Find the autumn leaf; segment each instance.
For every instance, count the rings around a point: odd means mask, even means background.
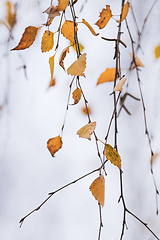
[[[110,162],[115,165],[118,166],[118,167],[121,171],[121,159],[119,154],[118,153],[111,145],[107,144],[105,146],[105,155]]]
[[[91,122],[93,123],[88,123],[88,124],[84,126],[80,129],[77,131],[77,135],[79,135],[79,137],[85,138],[89,140],[91,140],[90,135],[91,137],[91,135],[94,131],[96,126],[96,122]]]
[[[65,38],[69,40],[74,44],[75,42],[75,33],[76,33],[78,29],[77,28],[77,22],[75,28],[74,26],[74,22],[72,21],[66,20],[63,24],[61,30],[61,32]]]
[[[50,31],[46,30],[43,35],[41,44],[41,48],[42,52],[46,52],[51,50],[53,48],[54,42],[54,36],[53,38],[54,34],[54,33]]]
[[[159,154],[160,153],[157,153],[153,155],[151,160],[151,164],[153,164],[157,158]]]
[[[53,86],[55,86],[56,82],[54,77],[53,79],[51,79],[49,84],[49,88]]]
[[[12,5],[10,1],[8,1],[6,2],[7,10],[7,15],[6,19],[8,24],[11,29],[13,28],[16,22],[16,4]]]
[[[51,20],[57,16],[61,16],[60,15],[59,11],[56,6],[55,8],[52,4],[50,7],[46,9],[43,13],[47,13],[50,20]]]
[[[94,30],[90,25],[85,19],[82,19],[82,23],[84,23],[88,28],[94,36],[100,35],[98,34],[100,33],[96,33]]]
[[[122,88],[126,80],[126,78],[124,77],[121,79],[120,80],[115,87],[113,91],[113,92],[118,91],[120,91],[121,93],[122,89]]]
[[[47,145],[47,147],[53,157],[54,157],[54,154],[62,147],[62,143],[63,144],[60,136],[59,136],[52,138],[48,140]]]
[[[37,33],[37,32],[39,28],[32,26],[30,26],[26,28],[19,43],[15,48],[11,49],[11,51],[14,50],[23,50],[30,47],[33,43],[35,40]]]
[[[135,55],[134,58],[135,56],[135,60],[137,67],[145,67],[142,63],[140,59]],[[135,63],[133,63],[132,71],[134,68],[136,68]],[[133,53],[130,53],[131,58],[133,59]]]
[[[92,193],[92,194],[95,198],[101,205],[102,207],[104,206],[105,190],[105,180],[103,176],[104,175],[101,175],[93,181],[89,188]]]
[[[84,107],[82,108],[82,112],[87,115],[89,114],[90,116],[91,112],[91,108],[88,106],[86,110],[86,107]],[[87,111],[88,109],[88,113]]]
[[[114,81],[115,77],[116,69],[114,68],[107,68],[100,76],[97,82],[97,85],[105,82],[109,82]],[[117,77],[118,79],[118,75],[117,73]]]
[[[65,70],[64,64],[63,61],[66,56],[67,52],[69,53],[69,48],[71,46],[69,46],[65,48],[64,48],[61,53],[59,59],[59,65]]]
[[[69,0],[58,0],[59,3],[58,4],[57,9],[60,11],[64,11],[68,5],[69,4]]]
[[[2,110],[2,106],[0,104],[0,112]]]
[[[67,70],[67,74],[69,75],[69,74],[77,76],[83,76],[85,77],[84,73],[83,73],[86,67],[86,53],[82,54]]]
[[[75,51],[76,53],[77,51],[77,49],[75,44],[73,44],[70,40],[70,44]],[[78,45],[80,52],[82,52],[84,48],[83,45],[82,45],[79,43],[78,42],[79,47]]]
[[[49,58],[49,62],[51,75],[51,81],[53,79],[54,67],[54,54],[53,56]]]
[[[111,19],[112,15],[112,11],[110,10],[110,6],[108,5],[106,5],[106,9],[103,9],[99,16],[101,18],[94,24],[96,25],[101,29],[105,27],[109,20]]]
[[[129,10],[130,4],[128,1],[127,2],[123,7],[123,12],[122,10],[121,8],[122,13],[121,22],[126,18]],[[120,20],[117,20],[118,23],[120,23]]]
[[[154,50],[155,53],[155,57],[156,59],[160,57],[160,45],[156,46]]]
[[[82,93],[82,92],[78,87],[73,91],[72,95],[74,96],[72,96],[74,100],[74,105],[78,103],[80,101]]]

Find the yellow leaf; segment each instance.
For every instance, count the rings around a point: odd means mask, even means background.
[[[52,4],[50,7],[46,9],[43,13],[47,13],[50,20],[56,17],[56,16],[60,16],[59,10],[58,10],[56,6],[55,8]]]
[[[14,5],[12,5],[10,1],[8,1],[6,2],[7,10],[7,15],[6,19],[7,17],[7,22],[11,29],[12,29],[16,22],[16,4]]]
[[[94,29],[92,28],[88,22],[84,19],[82,19],[82,23],[84,23],[89,29],[94,36],[100,35],[98,34],[100,33],[95,33]]]
[[[75,44],[73,44],[70,40],[70,44],[75,51],[76,53],[77,51]],[[79,42],[79,48],[80,52],[82,52],[84,48]]]
[[[35,40],[37,33],[37,32],[39,28],[31,26],[30,26],[26,28],[19,43],[15,48],[11,49],[11,51],[14,50],[23,50],[30,47],[33,43]]]
[[[77,31],[77,22],[75,28],[74,26],[74,22],[72,21],[66,20],[63,24],[61,30],[61,32],[65,38],[69,40],[74,44],[75,42],[75,34]]]
[[[53,79],[54,67],[54,56],[53,56],[49,58],[49,62],[51,75],[51,81]]]
[[[72,96],[73,94],[74,104],[76,104],[80,101],[82,93],[82,92],[78,87],[73,91]]]
[[[54,78],[50,80],[49,88],[55,85],[56,83],[55,78]]]
[[[110,162],[115,165],[118,166],[118,167],[121,171],[121,159],[119,154],[118,153],[111,145],[107,144],[105,146],[105,155]]]
[[[157,153],[153,155],[151,160],[151,164],[153,164],[158,156],[160,154],[158,153]]]
[[[155,53],[155,57],[156,59],[160,57],[160,45],[156,46],[154,50]]]
[[[93,181],[89,188],[91,190],[92,194],[99,203],[100,203],[102,207],[104,206],[105,190],[105,180],[103,176],[104,175],[101,175]]]
[[[140,59],[135,55],[135,60],[137,67],[145,67],[142,63]],[[132,71],[134,68],[136,68],[135,63],[133,63]],[[131,58],[133,59],[133,55],[134,54],[130,53]]]
[[[61,53],[59,59],[59,65],[65,70],[64,64],[63,61],[66,56],[67,52],[69,53],[69,48],[71,46],[69,46],[65,48],[64,48]]]
[[[82,54],[67,70],[67,74],[69,75],[69,74],[77,76],[83,76],[85,77],[84,73],[83,73],[86,67],[86,53]]]
[[[53,157],[54,155],[62,146],[62,141],[60,136],[58,136],[53,138],[52,138],[48,140],[47,145],[47,147]]]
[[[102,12],[101,11],[99,17],[101,18],[95,23],[100,29],[104,28],[110,19],[111,19],[112,15],[112,11],[110,10],[110,6],[108,5],[106,5],[106,9],[103,9]]]
[[[57,9],[60,11],[64,11],[68,5],[69,4],[69,0],[58,0],[59,3],[58,4]]]
[[[82,110],[83,113],[87,115],[88,113],[90,116],[91,112],[91,108],[89,107],[88,106],[86,110],[86,107],[83,107]]]
[[[79,135],[79,137],[85,138],[89,140],[91,140],[90,135],[91,137],[91,135],[94,131],[96,126],[96,122],[91,122],[93,123],[88,123],[88,124],[84,126],[80,129],[77,131],[77,135]]]
[[[116,69],[114,68],[107,68],[100,76],[97,82],[97,85],[105,82],[109,82],[114,81],[115,77]],[[117,73],[117,77],[118,79],[118,75]]]
[[[127,3],[123,6],[123,10],[121,20],[121,22],[126,18],[129,10],[130,4],[127,0]],[[117,20],[118,23],[120,23],[120,20]],[[121,10],[122,12],[122,9]]]
[[[113,92],[118,91],[120,91],[121,93],[122,89],[122,88],[126,80],[126,78],[124,77],[121,79],[120,80],[115,87],[113,91]]]
[[[53,48],[54,42],[54,36],[53,38],[54,34],[54,33],[50,31],[46,30],[43,35],[41,44],[41,48],[42,52],[46,52],[51,50]]]

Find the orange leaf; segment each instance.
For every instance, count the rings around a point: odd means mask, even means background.
[[[126,78],[124,77],[121,79],[120,80],[115,87],[113,91],[113,92],[118,91],[120,91],[121,93],[122,89],[122,88],[126,80]]]
[[[68,5],[69,4],[69,0],[58,0],[59,2],[57,8],[59,11],[64,11]]]
[[[23,50],[30,47],[33,43],[35,40],[37,33],[37,32],[39,28],[31,26],[30,26],[26,28],[19,43],[15,48],[11,49],[11,51],[14,50]]]
[[[93,181],[89,188],[91,190],[92,194],[99,203],[100,203],[102,207],[104,206],[105,190],[105,180],[103,176],[104,175],[101,175]]]
[[[100,76],[97,82],[97,85],[105,82],[109,82],[114,81],[115,77],[116,69],[114,68],[107,68]],[[118,73],[117,76],[118,78]]]
[[[74,101],[74,105],[78,103],[80,100],[81,99],[82,91],[77,87],[73,92],[72,94],[73,96]]]
[[[153,164],[158,156],[160,154],[158,153],[157,153],[153,155],[151,160],[151,164]]]
[[[55,78],[54,78],[50,80],[49,88],[55,85],[56,83]]]
[[[53,157],[54,157],[54,155],[62,146],[62,141],[60,136],[58,136],[53,138],[52,138],[48,140],[47,145],[47,147]]]
[[[121,20],[121,22],[126,18],[129,10],[130,4],[127,0],[127,3],[123,6],[123,10]],[[118,23],[120,23],[120,20],[117,20]],[[122,9],[121,10],[122,12]]]
[[[90,107],[87,107],[87,110],[86,107],[83,107],[82,110],[83,113],[87,115],[88,114],[90,115],[91,114],[91,110]],[[87,111],[88,109],[88,112]]]
[[[102,12],[101,11],[99,17],[101,18],[95,23],[100,29],[104,28],[110,19],[111,19],[112,15],[112,11],[110,10],[110,6],[108,5],[106,5],[106,9],[103,9]]]
[[[64,70],[65,72],[65,69],[63,61],[66,56],[67,52],[69,53],[69,48],[71,46],[69,46],[65,48],[64,48],[61,53],[59,59],[59,64]]]
[[[105,146],[105,155],[110,162],[115,165],[118,166],[118,167],[121,171],[121,159],[119,154],[118,153],[111,145],[107,144]]]
[[[84,73],[83,73],[86,67],[86,53],[82,54],[67,70],[67,74],[69,75],[69,74],[77,76],[83,76],[85,77]]]
[[[91,137],[91,135],[94,131],[96,126],[96,122],[91,122],[93,123],[88,123],[88,124],[84,126],[80,129],[77,131],[77,135],[79,135],[79,137],[85,138],[89,140],[91,140],[90,135]]]
[[[100,35],[98,34],[100,33],[95,33],[94,29],[93,29],[87,21],[84,20],[86,19],[82,19],[82,23],[84,23],[89,29],[94,36]]]
[[[61,30],[61,32],[65,38],[69,40],[74,44],[75,42],[75,34],[77,31],[77,22],[75,28],[74,26],[74,22],[72,21],[66,20],[63,24]]]
[[[13,7],[10,1],[8,1],[6,2],[7,10],[7,15],[6,19],[7,17],[7,22],[11,29],[12,29],[16,22],[16,4],[13,5]]]
[[[56,6],[55,8],[52,4],[50,7],[46,9],[43,13],[47,13],[50,20],[56,17],[56,16],[60,16],[60,14]]]
[[[49,62],[51,75],[51,81],[53,79],[54,67],[54,54],[53,56],[49,58]]]
[[[138,68],[138,66],[141,67],[145,67],[142,63],[140,59],[135,55],[135,61]],[[135,63],[133,63],[132,71],[134,68],[136,68]],[[131,58],[133,59],[133,55],[134,54],[130,53]]]
[[[51,50],[53,48],[54,42],[54,36],[53,38],[54,34],[54,33],[50,31],[46,30],[43,35],[41,44],[41,48],[42,52],[46,52]]]
[[[156,59],[160,57],[160,45],[156,46],[154,50],[155,53],[155,57]]]

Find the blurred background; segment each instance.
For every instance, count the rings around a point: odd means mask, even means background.
[[[58,51],[55,57],[55,64],[54,71],[55,85],[49,88],[50,78],[49,58],[53,56],[55,47],[49,52],[41,53],[41,42],[42,36],[47,27],[41,28],[33,45],[28,49],[21,51],[10,51],[20,40],[25,28],[29,26],[38,27],[46,23],[47,14],[43,13],[50,5],[50,1],[22,0],[9,2],[13,4],[17,3],[16,22],[12,30],[12,37],[6,25],[7,7],[5,0],[0,0],[0,143],[0,233],[1,239],[10,240],[45,239],[97,239],[99,227],[99,212],[97,203],[88,188],[97,176],[99,172],[93,174],[55,194],[40,210],[27,218],[20,229],[18,223],[20,219],[40,204],[46,198],[48,193],[55,190],[100,166],[94,136],[91,141],[77,137],[77,131],[88,122],[87,115],[83,114],[84,102],[82,98],[77,105],[69,106],[63,134],[63,147],[52,157],[47,148],[48,139],[59,135],[63,124],[70,84],[72,77],[67,75],[58,63],[60,53],[70,43],[61,35]],[[117,38],[118,24],[113,18],[102,31],[94,24],[99,18],[99,14],[106,5],[109,5],[117,20],[121,10],[121,1],[117,0],[100,1],[80,0],[75,4],[75,8],[78,23],[83,17],[94,29],[98,36],[93,36],[85,25],[78,24],[78,33],[79,41],[84,47],[82,52],[87,54],[86,78],[81,77],[80,81],[91,112],[91,120],[97,122],[96,131],[98,138],[104,141],[113,109],[113,96],[109,96],[113,89],[113,82],[96,85],[99,76],[107,68],[115,68],[114,51],[114,42],[103,41],[100,37]],[[132,115],[128,115],[123,108],[118,119],[118,148],[122,161],[124,196],[128,209],[146,223],[160,238],[160,217],[156,213],[156,195],[152,175],[150,171],[150,152],[149,145],[145,130],[142,103],[127,96],[125,105]],[[136,54],[145,66],[139,71],[143,95],[146,108],[147,123],[154,153],[160,153],[160,104],[159,83],[160,59],[155,57],[155,49],[160,43],[160,2],[156,1],[152,10],[147,18],[141,40],[141,47]],[[107,161],[106,167],[107,175],[105,179],[105,205],[102,211],[103,226],[101,239],[120,239],[123,217],[123,206],[118,201],[120,194],[119,169]],[[122,74],[126,76],[129,85],[127,92],[140,99],[140,93],[135,70],[128,71],[131,60],[130,54],[132,51],[130,39],[126,28],[125,21],[122,21],[122,39],[128,47],[120,46]],[[128,230],[125,230],[123,240],[151,240],[155,238],[143,225],[130,215],[127,214],[127,224]],[[135,1],[131,2],[139,30],[143,27],[144,21],[151,8],[154,1]],[[127,19],[136,47],[138,41],[137,28],[130,8]],[[158,155],[153,165],[154,174],[158,189],[160,189],[160,156]],[[65,58],[65,67],[68,68],[72,62],[76,60],[76,53],[72,48]],[[60,18],[56,16],[50,28],[53,33],[58,29]],[[114,146],[114,124],[109,134],[108,143]],[[69,9],[66,9],[66,18],[72,20]],[[103,146],[100,142],[99,147],[102,155]],[[57,37],[56,33],[54,39],[56,45]],[[57,5],[57,1],[53,1],[53,5]],[[126,82],[122,94],[126,90]],[[69,103],[73,103],[72,96]],[[160,201],[158,196],[158,206]]]

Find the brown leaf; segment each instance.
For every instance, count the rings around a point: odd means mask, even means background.
[[[72,21],[66,20],[63,24],[61,30],[61,32],[65,38],[69,40],[74,44],[75,42],[75,33],[76,33],[78,29],[77,26],[77,22],[75,28],[74,26],[74,22]]]
[[[83,107],[82,110],[83,113],[87,115],[88,114],[90,115],[91,113],[91,108],[89,107],[88,106],[86,110],[86,107]],[[88,113],[87,112],[88,109]]]
[[[129,10],[130,4],[127,0],[127,3],[123,6],[123,10],[121,20],[121,22],[126,18]],[[119,23],[120,23],[120,20],[115,20]],[[121,10],[122,12],[122,9]]]
[[[50,31],[46,30],[43,35],[41,44],[41,48],[42,52],[46,52],[49,51],[53,48],[54,42],[54,33]]]
[[[104,206],[105,190],[105,180],[103,176],[104,175],[101,175],[93,181],[89,188],[91,190],[92,194],[99,203],[100,203],[102,207]]]
[[[8,24],[11,29],[13,28],[16,23],[16,6],[18,5],[14,4],[14,5],[10,3],[12,2],[8,1],[6,2],[7,10],[7,15],[6,19]]]
[[[91,137],[91,135],[94,131],[96,126],[96,122],[91,122],[93,123],[88,123],[88,124],[84,126],[80,129],[77,131],[77,135],[79,135],[79,137],[85,138],[89,140],[91,140],[90,135]]]
[[[141,67],[145,67],[142,63],[140,59],[135,55],[135,61],[138,68],[138,66]],[[133,63],[132,71],[134,68],[136,68],[135,63]],[[131,58],[133,59],[133,53],[130,53]]]
[[[103,9],[99,16],[101,18],[94,24],[96,25],[101,29],[105,27],[109,20],[111,19],[112,15],[112,11],[110,10],[110,6],[108,5],[106,5],[106,9]]]
[[[84,73],[83,73],[86,67],[86,53],[82,54],[67,70],[67,74],[69,75],[69,74],[77,76],[83,76],[85,77]]]
[[[77,87],[73,92],[72,94],[73,96],[74,101],[74,105],[78,103],[80,100],[81,99],[82,91]]]
[[[121,79],[120,80],[115,87],[113,91],[113,92],[118,91],[120,91],[121,93],[122,89],[122,88],[126,80],[126,78],[124,77]]]
[[[69,4],[69,0],[58,0],[59,3],[58,4],[57,9],[60,11],[64,11],[68,5]]]
[[[94,30],[90,25],[85,19],[82,19],[82,23],[84,23],[88,28],[94,36],[100,35],[98,34],[100,33],[96,33]]]
[[[64,48],[61,53],[59,59],[59,64],[64,70],[65,72],[65,69],[63,61],[66,56],[67,52],[69,53],[69,48],[71,46],[69,46],[65,48]]]
[[[116,69],[114,68],[107,68],[100,76],[97,82],[97,85],[105,82],[109,82],[114,81],[115,77]],[[117,77],[118,79],[118,75],[117,73]]]
[[[121,171],[121,159],[119,154],[118,153],[111,145],[107,144],[105,146],[105,155],[110,162],[115,165],[118,166],[118,167]]]
[[[47,145],[47,147],[53,157],[54,157],[54,154],[62,147],[62,143],[63,144],[60,136],[59,136],[52,138],[48,140]]]
[[[55,86],[56,82],[54,77],[53,79],[50,80],[49,88],[53,86]]]
[[[11,51],[14,50],[23,50],[30,47],[33,43],[34,42],[39,28],[32,26],[30,26],[26,28],[19,43],[15,48],[11,49]]]
[[[157,158],[159,154],[160,153],[157,153],[153,155],[151,160],[151,164],[153,164]]]
[[[46,9],[43,13],[47,13],[50,20],[56,17],[56,16],[60,16],[59,10],[58,10],[56,6],[55,8],[52,4],[50,7]]]

